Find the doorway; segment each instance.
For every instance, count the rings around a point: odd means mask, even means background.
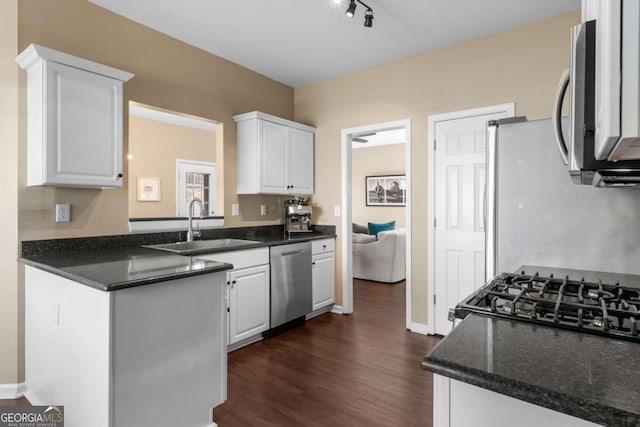
[[[342,257],[342,306],[340,311],[344,314],[353,313],[353,261],[351,232],[353,219],[352,204],[352,149],[353,139],[373,134],[392,130],[403,129],[406,137],[405,148],[405,169],[406,179],[405,184],[406,204],[405,213],[406,235],[406,252],[405,256],[406,262],[406,296],[405,300],[406,310],[406,328],[411,330],[411,179],[411,124],[410,119],[381,123],[346,129],[342,129],[342,168],[341,202],[342,210],[341,215],[342,219],[341,223],[343,234],[341,245]]]
[[[448,318],[449,310],[484,283],[484,203],[487,121],[514,116],[515,110],[514,103],[428,116],[429,167],[429,227],[433,232],[428,233],[428,294],[430,303],[428,313],[429,333],[445,335],[451,330],[452,325]]]

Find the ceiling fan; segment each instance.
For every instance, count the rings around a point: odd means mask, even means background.
[[[363,143],[367,143],[368,141],[368,139],[363,138],[366,137],[372,136],[378,134],[375,132],[372,133],[360,135],[359,137],[353,137],[352,140],[354,142]]]

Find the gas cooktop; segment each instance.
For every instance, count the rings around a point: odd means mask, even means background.
[[[640,318],[640,289],[622,286],[618,283],[604,283],[600,280],[594,281],[577,280],[566,277],[554,277],[553,273],[545,277],[538,274],[529,275],[522,273],[501,273],[465,300],[455,307],[455,316],[461,319],[473,312],[558,327],[639,342],[640,338],[638,323]]]

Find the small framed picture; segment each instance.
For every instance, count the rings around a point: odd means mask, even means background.
[[[137,177],[137,201],[161,201],[160,177]]]
[[[366,206],[406,206],[406,175],[386,175],[382,176],[366,176]]]

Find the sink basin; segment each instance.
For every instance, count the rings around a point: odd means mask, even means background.
[[[221,249],[234,248],[258,244],[262,242],[257,241],[238,239],[216,239],[212,240],[201,240],[189,242],[180,242],[165,244],[143,246],[143,247],[171,252],[183,255],[187,255],[200,254],[210,252],[216,252]]]

